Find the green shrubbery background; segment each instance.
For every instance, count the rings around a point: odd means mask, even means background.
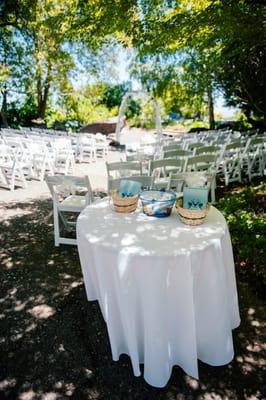
[[[227,221],[229,228],[233,247],[236,266],[236,270],[239,276],[244,279],[254,280],[257,285],[266,285],[266,262],[265,258],[266,238],[266,220],[265,216],[266,202],[266,182],[256,186],[252,186],[245,188],[240,191],[229,194],[220,199],[217,207],[222,211]]]

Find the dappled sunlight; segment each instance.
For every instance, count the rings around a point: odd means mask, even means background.
[[[174,367],[169,383],[165,389],[157,389],[146,384],[142,377],[133,377],[130,359],[126,356],[121,356],[118,364],[112,361],[110,347],[106,327],[97,302],[87,303],[79,261],[77,249],[69,246],[54,247],[51,207],[51,201],[42,201],[29,203],[23,207],[28,213],[9,217],[8,223],[1,223],[0,239],[1,281],[0,306],[0,350],[1,364],[5,366],[0,371],[0,397],[15,399],[48,399],[75,398],[83,400],[94,399],[131,398],[140,398],[145,392],[150,399],[162,400],[183,399],[223,399],[228,398],[251,399],[262,395],[263,380],[261,371],[265,365],[265,346],[263,316],[263,306],[248,290],[246,286],[241,284],[239,288],[242,324],[234,333],[235,352],[236,357],[230,364],[222,367],[212,367],[200,362],[199,367],[200,380],[196,380],[188,376],[178,367]],[[158,233],[156,229],[156,219],[151,219],[141,213],[137,216],[142,222],[135,233],[130,230],[122,235],[120,231],[111,230],[116,215],[112,212],[109,218],[99,223],[106,225],[106,232],[102,238],[96,228],[89,233],[100,243],[104,240],[109,244],[120,242],[124,261],[121,265],[120,273],[125,274],[127,255],[146,252],[139,240],[140,233],[147,232],[152,241],[166,242],[170,238],[179,241],[181,231],[188,234],[192,231],[199,243],[203,240],[209,243],[212,233],[208,227],[202,233],[201,229],[177,225],[174,229],[167,230],[167,220],[162,221],[163,229]],[[171,276],[167,273],[165,285],[171,284]],[[108,317],[109,303],[106,297],[105,311]],[[127,220],[130,226],[133,215],[128,215]],[[12,209],[16,210],[17,206],[11,205]]]
[[[142,213],[141,207],[135,213],[127,214],[120,214],[113,211],[109,204],[108,200],[103,200],[89,209],[82,212],[79,217],[79,231],[91,244],[105,247],[116,250],[120,249],[121,254],[139,254],[143,256],[156,256],[169,255],[169,240],[172,243],[171,254],[176,256],[199,250],[204,249],[211,245],[218,246],[220,238],[224,235],[226,227],[224,219],[221,215],[217,219],[217,210],[212,208],[204,225],[198,226],[187,226],[180,222],[176,211],[174,208],[171,216],[167,218],[160,218],[150,217]]]
[[[54,315],[56,311],[55,310],[55,309],[45,304],[37,306],[34,307],[30,310],[28,312],[38,319],[46,319]]]
[[[1,381],[0,382],[0,393],[1,391],[3,392],[8,389],[14,387],[16,384],[16,379],[12,378],[9,378],[9,377]]]

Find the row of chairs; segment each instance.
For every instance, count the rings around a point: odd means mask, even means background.
[[[42,181],[47,174],[52,175],[57,173],[62,174],[71,174],[74,170],[75,160],[69,141],[63,138],[57,140],[47,145],[47,143],[27,139],[6,138],[5,143],[0,143],[0,185],[14,191],[15,186],[27,187],[27,180],[34,179]]]
[[[17,135],[12,132],[9,134],[1,134],[0,141],[0,186],[7,188],[13,191],[16,186],[27,187],[27,181],[33,179],[43,181],[46,174],[49,175],[61,174],[66,175],[73,174],[76,161],[83,162],[88,161],[95,161],[99,154],[103,157],[108,156],[108,143],[105,137],[101,134],[91,135],[80,135],[74,145],[70,137],[51,137],[47,135],[42,137],[32,134],[27,137],[21,135]]]
[[[152,155],[148,154],[146,159],[142,152],[142,157],[138,157],[138,155],[127,157],[127,161],[141,161],[144,166],[157,158],[162,159],[175,159],[179,161],[178,168],[183,171],[197,168],[195,164],[203,164],[205,159],[207,164],[214,163],[216,173],[224,178],[226,185],[236,181],[241,182],[243,174],[246,174],[250,181],[255,177],[264,175],[266,162],[265,163],[266,147],[265,135],[231,141],[225,144],[207,145],[201,142],[190,143],[185,150],[180,144],[172,143],[162,147],[160,154],[156,154]]]

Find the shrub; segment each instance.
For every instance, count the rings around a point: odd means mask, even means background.
[[[237,193],[233,193],[221,199],[218,204],[218,208],[222,211],[227,221],[231,236],[237,272],[242,278],[256,281],[258,285],[266,285],[265,251],[266,245],[266,234],[265,201],[260,195],[263,191],[265,194],[266,184],[255,187],[248,187]]]

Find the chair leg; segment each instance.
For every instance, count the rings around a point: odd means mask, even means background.
[[[54,204],[54,211],[53,215],[54,219],[54,238],[55,246],[59,247],[59,242],[60,232],[59,223],[58,210],[56,206]]]

